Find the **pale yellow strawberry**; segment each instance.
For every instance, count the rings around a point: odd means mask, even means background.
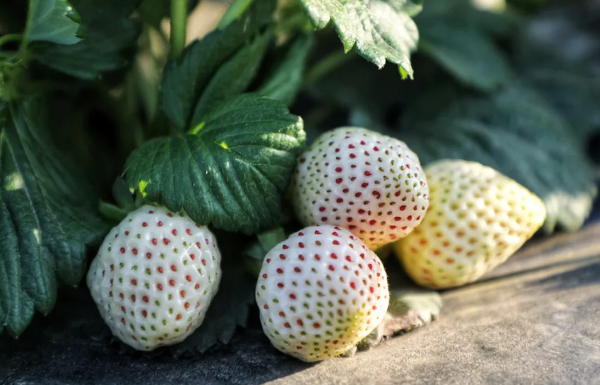
[[[475,162],[459,160],[442,160],[431,164],[425,169],[430,191],[429,208],[421,224],[410,234],[394,244],[395,251],[411,278],[421,285],[434,288],[450,288],[473,282],[508,259],[513,254],[539,229],[545,220],[546,210],[541,199],[516,182],[493,169]]]

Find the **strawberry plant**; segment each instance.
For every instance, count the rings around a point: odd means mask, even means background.
[[[193,355],[227,342],[258,308],[264,333],[276,348],[305,361],[317,361],[376,344],[383,338],[430,322],[440,311],[438,294],[412,290],[407,276],[396,288],[386,279],[402,269],[419,285],[442,289],[470,283],[508,258],[532,235],[577,230],[585,224],[596,194],[593,158],[600,124],[599,39],[594,33],[600,13],[585,1],[547,3],[536,0],[231,0],[2,0],[0,12],[0,339],[25,334],[36,314],[49,315],[57,302],[60,284],[87,293],[97,304],[99,313],[80,316],[102,318],[117,339],[138,350]],[[564,49],[574,41],[593,41],[579,51]],[[540,26],[556,25],[552,37],[539,33]],[[420,310],[411,292],[429,299]]]

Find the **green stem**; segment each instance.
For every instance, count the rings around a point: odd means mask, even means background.
[[[310,85],[314,83],[320,79],[328,73],[336,69],[352,57],[352,56],[340,50],[324,58],[312,67],[305,77],[304,84],[305,87]]]
[[[175,59],[179,59],[184,51],[187,35],[187,0],[172,0],[171,5],[171,58]]]
[[[217,29],[221,30],[228,26],[231,22],[235,20],[246,11],[246,10],[254,0],[235,0],[228,8],[224,15],[222,17],[217,27]]]
[[[14,34],[8,34],[0,37],[0,47],[4,44],[10,42],[17,41],[21,41],[24,35],[16,33]]]

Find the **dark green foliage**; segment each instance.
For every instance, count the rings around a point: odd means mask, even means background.
[[[301,0],[301,3],[315,29],[324,29],[331,20],[343,44],[345,52],[355,48],[360,55],[380,68],[384,66],[387,60],[399,65],[403,76],[413,77],[413,71],[410,61],[410,54],[416,47],[418,39],[418,31],[411,17],[419,13],[422,7],[422,0],[353,0],[342,2],[335,0]]]
[[[128,17],[135,9],[140,0],[104,0],[102,8],[93,0],[78,0],[72,2],[79,13],[81,20],[87,31],[86,38],[76,44],[68,45],[39,43],[31,48],[33,58],[47,66],[69,75],[83,79],[97,79],[104,73],[120,69],[127,65],[132,55],[135,42],[140,32],[140,24]]]
[[[528,188],[543,199],[547,207],[547,219],[543,228],[548,234],[559,228],[572,231],[581,227],[589,214],[596,193],[593,170],[580,145],[567,123],[534,92],[518,85],[514,85],[486,98],[465,97],[456,99],[436,111],[421,109],[421,114],[408,112],[400,137],[416,152],[424,165],[439,159],[464,159],[476,161],[496,169]]]
[[[287,113],[287,109],[281,103],[252,94],[245,94],[223,103],[206,114],[190,132],[166,138],[159,138],[148,142],[132,154],[125,167],[126,178],[131,188],[139,189],[148,202],[162,204],[173,211],[183,210],[195,221],[203,225],[211,224],[221,229],[249,234],[276,224],[280,214],[282,197],[296,162],[296,157],[303,148],[305,137],[301,118]]]
[[[0,105],[0,169],[2,184],[0,191],[0,222],[4,233],[0,240],[0,320],[0,329],[6,327],[11,334],[16,336],[22,333],[32,319],[34,308],[45,314],[51,311],[56,299],[57,281],[69,285],[77,285],[86,271],[86,245],[99,241],[107,229],[96,210],[96,196],[84,178],[75,167],[64,160],[48,141],[47,130],[51,128],[45,118],[44,101],[29,101]],[[44,153],[38,150],[44,147]]]

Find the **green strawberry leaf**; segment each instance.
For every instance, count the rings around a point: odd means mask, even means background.
[[[200,123],[203,115],[210,108],[232,97],[240,94],[244,92],[254,78],[266,50],[268,44],[271,40],[272,34],[270,30],[262,34],[256,36],[254,40],[237,51],[232,58],[223,63],[213,76],[205,88],[195,107],[190,126],[193,127]]]
[[[522,19],[521,15],[509,7],[503,10],[491,10],[481,9],[475,6],[475,2],[471,0],[428,0],[422,12],[415,19],[420,30],[420,22],[449,24],[459,26],[468,30],[476,30],[484,33],[490,36],[500,37],[504,37],[518,32]]]
[[[58,281],[70,285],[78,285],[86,270],[85,256],[86,245],[100,240],[106,228],[96,209],[97,200],[83,176],[73,167],[63,160],[62,156],[50,143],[45,133],[46,115],[42,107],[43,101],[29,101],[0,106],[0,171],[1,177],[0,200],[0,225],[3,230],[0,245],[0,331],[5,327],[11,335],[19,336],[31,321],[35,309],[45,314],[51,312],[56,299]]]
[[[442,23],[436,20],[429,22],[422,22],[418,23],[420,34],[419,51],[429,56],[461,82],[466,85],[476,88],[482,91],[492,91],[508,83],[511,77],[511,71],[507,59],[501,50],[497,48],[489,36],[474,29]]]
[[[206,36],[201,40],[197,40],[187,47],[181,60],[169,60],[164,69],[160,95],[162,106],[165,114],[174,126],[181,131],[188,129],[192,127],[191,121],[194,116],[194,111],[206,88],[217,71],[229,59],[242,47],[250,41],[259,30],[271,21],[275,5],[275,0],[263,0],[254,2],[246,12],[223,29],[217,29]],[[243,76],[247,81],[249,75],[244,71],[254,72],[255,68],[248,68],[241,72],[229,75],[233,77]],[[246,51],[245,55],[254,54],[258,56],[260,50],[256,49],[251,52]],[[238,64],[229,64],[230,69]],[[211,87],[220,87],[217,83]],[[253,56],[252,61],[258,58]]]
[[[87,38],[73,45],[62,45],[47,43],[41,43],[31,47],[32,57],[43,64],[56,70],[75,77],[91,80],[100,78],[102,74],[120,69],[127,65],[133,54],[138,36],[141,30],[140,23],[129,18],[139,3],[139,0],[104,0],[101,7],[95,0],[77,0],[72,2],[78,12],[87,31]]]
[[[249,306],[254,303],[254,294],[256,282],[253,277],[245,272],[244,265],[237,262],[239,250],[239,235],[233,235],[228,238],[226,234],[218,234],[219,246],[223,259],[221,264],[222,270],[222,276],[218,291],[207,312],[206,317],[201,326],[183,342],[168,349],[171,354],[178,357],[203,353],[216,344],[228,344],[233,337],[238,327],[245,327],[249,313]]]
[[[29,7],[27,25],[24,35],[23,44],[29,44],[33,42],[40,41],[64,45],[69,45],[77,43],[82,39],[78,36],[79,24],[79,16],[70,3],[65,0],[29,0]]]
[[[256,92],[260,94],[272,99],[278,100],[289,106],[294,100],[301,87],[305,68],[308,55],[313,44],[314,39],[312,34],[303,34],[282,48],[278,49],[277,56],[277,62],[269,69],[267,78]]]
[[[422,6],[422,0],[349,0],[342,2],[338,0],[300,0],[303,7],[315,29],[323,29],[332,21],[343,44],[346,52],[355,47],[360,55],[380,68],[384,66],[387,60],[399,65],[402,76],[413,76],[413,71],[410,61],[410,54],[416,47],[419,36],[417,28],[411,17],[419,13]]]
[[[301,118],[290,114],[282,103],[252,94],[243,94],[219,105],[209,111],[198,125],[185,134],[151,140],[132,153],[125,166],[125,177],[130,188],[139,190],[148,202],[161,204],[173,211],[185,211],[194,221],[206,225],[212,223],[216,228],[249,234],[275,225],[281,214],[281,203],[283,194],[295,165],[296,157],[303,147],[305,135]]]
[[[519,38],[514,49],[517,66],[525,82],[533,87],[559,112],[568,120],[575,133],[580,137],[582,141],[586,141],[593,132],[600,130],[600,79],[595,75],[591,66],[582,60],[565,57],[567,54],[559,52],[548,41],[544,41],[530,31]],[[565,44],[573,45],[575,41],[588,40],[589,36],[582,31],[575,29],[575,31],[562,38]]]
[[[476,161],[494,168],[517,181],[545,201],[548,216],[542,230],[550,234],[559,227],[572,232],[581,227],[591,210],[596,191],[592,166],[569,126],[545,101],[531,90],[519,85],[513,85],[487,98],[476,98],[464,97],[454,101],[438,112],[429,110],[416,121],[415,114],[407,113],[415,124],[403,126],[411,131],[399,136],[418,154],[423,165],[439,159],[463,159]]]
[[[278,227],[256,234],[257,239],[249,244],[243,251],[244,263],[247,271],[255,277],[258,277],[263,264],[263,260],[267,253],[277,245],[287,239],[287,235],[283,227]]]

